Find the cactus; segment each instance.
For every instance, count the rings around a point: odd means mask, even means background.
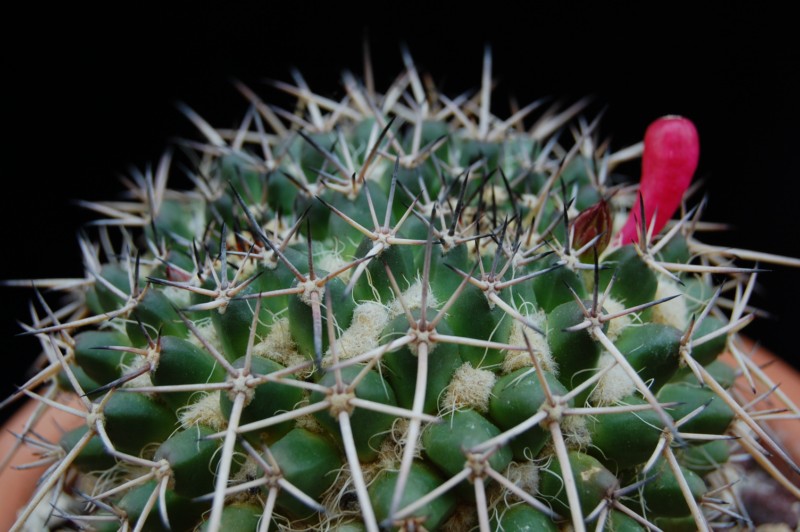
[[[53,514],[99,530],[370,530],[555,530],[568,524],[575,530],[701,529],[749,523],[736,493],[737,466],[730,453],[749,454],[799,500],[799,489],[767,457],[775,458],[797,476],[799,468],[760,423],[775,416],[774,403],[783,403],[793,417],[800,412],[749,358],[737,334],[752,318],[747,305],[759,268],[732,264],[733,259],[797,265],[796,260],[700,243],[702,204],[689,208],[686,192],[699,157],[698,133],[690,121],[674,116],[654,121],[641,144],[614,152],[596,138],[596,124],[579,117],[585,103],[538,113],[536,102],[502,120],[491,113],[491,56],[485,54],[480,92],[451,99],[424,83],[406,51],[406,70],[382,95],[347,73],[341,102],[314,94],[298,74],[294,84],[275,84],[298,100],[294,111],[267,105],[248,87],[236,85],[251,105],[237,129],[215,129],[189,107],[181,107],[203,138],[187,142],[193,191],[167,189],[173,156],[168,152],[155,170],[131,176],[128,201],[85,204],[105,217],[96,224],[100,245],[81,237],[86,273],[85,279],[33,281],[35,286],[67,292],[65,307],[55,310],[41,297],[25,333],[42,338],[47,364],[4,405],[27,394],[41,404],[20,442],[38,444],[49,469],[13,529],[21,531],[32,513],[68,487],[74,504]],[[47,409],[59,409],[84,421],[56,442],[36,442],[35,421]],[[619,164],[643,156],[639,192],[613,172]],[[737,362],[732,368],[718,358],[727,349]],[[77,395],[77,408],[59,401]]]

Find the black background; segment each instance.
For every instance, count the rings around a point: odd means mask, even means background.
[[[406,43],[421,70],[429,72],[451,96],[479,86],[483,45],[491,43],[498,89],[494,111],[505,114],[509,95],[523,104],[543,95],[571,101],[588,94],[594,97],[590,115],[606,109],[602,130],[618,149],[638,141],[650,121],[668,112],[688,116],[697,123],[702,145],[698,176],[705,179],[709,202],[706,219],[734,224],[731,234],[714,236],[714,242],[799,256],[797,210],[800,107],[798,99],[800,59],[791,15],[780,10],[754,12],[747,4],[706,4],[703,13],[689,4],[671,3],[660,9],[620,3],[601,5],[531,3],[527,8],[499,3],[472,8],[463,3],[447,5],[372,2],[366,7],[295,2],[291,6],[248,3],[167,2],[111,12],[89,8],[27,8],[17,15],[3,17],[2,127],[4,131],[0,163],[1,279],[82,275],[75,233],[93,217],[73,203],[79,199],[113,199],[122,189],[118,179],[131,167],[154,163],[173,137],[198,137],[190,123],[176,110],[175,102],[184,101],[215,126],[234,127],[247,106],[229,82],[240,78],[271,102],[286,99],[261,81],[265,78],[290,80],[290,67],[297,67],[317,93],[341,96],[340,73],[344,67],[361,75],[362,36],[369,34],[378,87],[385,87],[403,67],[398,44]],[[748,333],[799,366],[795,336],[800,328],[800,271],[782,268],[762,275],[757,303],[775,313],[775,320],[757,320]],[[0,321],[3,397],[22,377],[23,370],[38,351],[36,340],[17,337],[16,319],[26,318],[30,290],[2,288]]]

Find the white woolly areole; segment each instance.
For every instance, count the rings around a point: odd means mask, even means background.
[[[333,248],[314,255],[315,266],[327,272],[332,272],[337,271],[350,263],[342,258],[342,246],[337,245]],[[338,275],[338,276],[345,284],[349,282],[352,271],[352,267],[347,269]]]
[[[613,319],[608,324],[608,329],[606,333],[606,336],[613,341],[620,335],[625,328],[631,324],[632,320],[632,314],[627,314]],[[613,314],[621,311],[625,309],[625,306],[621,303],[610,297],[603,302],[603,307],[606,313]]]
[[[222,352],[223,348],[219,337],[210,317],[193,322],[193,323],[197,330],[200,337],[206,342],[219,351],[217,352]],[[192,334],[188,337],[188,341],[197,347],[205,350],[205,347],[196,334]]]
[[[336,476],[334,482],[322,496],[321,504],[326,508],[321,526],[313,530],[338,530],[335,526],[337,519],[352,517],[361,513],[357,498],[349,463],[345,460],[341,467],[335,472]],[[361,472],[367,485],[372,482],[379,472],[373,462],[360,465]],[[279,530],[303,531],[311,529],[296,522],[287,524]]]
[[[314,302],[312,295],[316,293],[320,301],[325,301],[325,295],[326,285],[318,286],[316,281],[309,279],[302,282],[298,280],[297,286],[303,288],[303,292],[298,293],[297,296],[301,301],[309,306],[313,306]]]
[[[478,256],[477,251],[479,251],[481,257],[494,257],[497,251],[497,245],[493,239],[486,238],[480,240],[479,247],[470,243],[468,247],[469,256],[471,260],[477,260]]]
[[[522,208],[526,210],[530,211],[538,207],[539,203],[539,199],[537,195],[532,193],[521,193],[517,200],[517,205]],[[526,226],[533,219],[533,215],[529,215],[530,219],[526,219],[525,222]]]
[[[227,422],[220,408],[220,391],[215,391],[206,394],[197,400],[185,406],[177,412],[179,421],[182,428],[187,428],[199,425],[205,425],[217,431],[222,430],[226,427]]]
[[[561,422],[561,429],[564,436],[564,440],[565,444],[569,449],[582,450],[586,449],[591,443],[591,435],[587,426],[585,416],[569,415],[563,418]]]
[[[324,434],[326,431],[312,414],[306,414],[295,418],[296,426],[298,428],[302,428],[316,434]],[[307,400],[297,405],[297,409],[307,404]]]
[[[492,186],[486,186],[482,187],[482,197],[487,204],[492,204],[493,199],[498,204],[505,203],[508,199],[508,193],[504,185],[494,185]]]
[[[128,388],[149,387],[153,386],[151,376],[149,371],[146,371],[133,379],[125,382],[121,387]],[[131,374],[150,362],[144,357],[136,357],[130,365],[121,364],[120,366],[123,375]],[[145,395],[152,397],[154,393],[145,393]]]
[[[160,288],[160,290],[164,296],[165,296],[176,306],[180,308],[185,308],[191,306],[191,292],[188,290],[171,286],[164,286]]]
[[[686,329],[688,325],[687,312],[685,298],[681,297],[677,297],[673,299],[652,307],[652,320],[653,322],[671,326],[682,331]],[[669,279],[660,279],[658,283],[655,298],[658,299],[671,296],[682,293],[675,282]]]
[[[447,411],[466,409],[473,409],[479,412],[487,412],[492,389],[496,381],[496,377],[493,372],[487,370],[473,368],[470,362],[465,362],[455,372],[453,377],[445,390],[445,395],[442,403]]]
[[[380,470],[395,470],[399,469],[408,438],[409,423],[408,419],[402,418],[396,418],[393,423],[389,433],[389,437],[384,439],[380,448],[377,461]],[[421,449],[418,445],[415,449],[415,457],[421,458]]]
[[[530,329],[517,320],[513,320],[508,343],[514,345],[525,346],[525,335],[532,348],[534,354],[543,370],[550,372],[557,375],[557,365],[552,356],[546,337]],[[507,374],[523,367],[529,367],[533,365],[529,351],[506,350],[502,365],[502,373]],[[541,310],[532,314],[527,314],[523,316],[541,330],[546,331],[546,313]]]
[[[258,273],[259,264],[256,260],[248,259],[242,266],[242,262],[244,261],[243,255],[238,262],[234,263],[240,270],[239,279],[247,279]],[[228,257],[232,257],[229,254]]]
[[[422,283],[421,279],[417,278],[402,295],[402,301],[410,311],[421,308],[422,298]],[[404,313],[403,305],[401,304],[400,299],[395,298],[388,306],[389,316],[391,320],[395,317]],[[426,298],[428,308],[438,308],[438,303],[429,285]]]
[[[590,397],[591,402],[598,405],[607,405],[614,404],[624,397],[633,393],[636,389],[635,385],[625,372],[621,366],[617,365],[602,377],[595,387]],[[599,359],[598,368],[602,370],[607,367],[616,363],[615,359],[610,353],[603,351]]]
[[[245,263],[245,255],[233,254],[227,254],[227,261],[238,269],[240,269],[240,274],[239,279],[245,279],[256,273],[258,261],[248,258]],[[237,250],[239,247],[239,243],[236,234],[232,232],[228,233],[226,241],[228,250]],[[246,237],[252,238],[251,234],[247,232]],[[218,260],[216,265],[214,266],[218,266]]]
[[[290,332],[289,323],[288,318],[280,318],[275,321],[272,326],[269,334],[259,342],[253,346],[253,353],[258,356],[272,360],[286,367],[292,366],[306,361],[307,359],[297,351],[296,346]]]
[[[241,483],[247,481],[248,477],[253,478],[259,478],[264,476],[264,473],[257,461],[248,455],[244,459],[240,460],[239,467],[235,473],[231,475],[231,480],[240,482]]]
[[[341,334],[335,343],[336,351],[340,359],[348,359],[366,352],[380,345],[380,335],[390,321],[389,313],[383,305],[375,302],[364,302],[355,307],[350,327]],[[331,347],[326,354],[331,355]]]
[[[525,492],[530,494],[534,494],[538,492],[539,480],[539,470],[541,465],[534,462],[526,462],[518,463],[512,461],[507,468],[505,475],[512,483],[520,488]],[[509,492],[509,502],[521,499]]]

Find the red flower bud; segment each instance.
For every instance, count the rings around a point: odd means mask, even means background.
[[[601,199],[598,203],[584,210],[577,216],[573,222],[573,231],[574,229],[572,248],[578,250],[584,246],[597,236],[601,235],[596,244],[597,252],[598,256],[609,244],[611,237],[612,220],[610,210],[605,200]],[[579,257],[582,262],[593,262],[594,253],[590,248]]]
[[[644,202],[645,223],[648,230],[654,215],[656,219],[653,234],[658,234],[677,209],[697,167],[699,156],[699,137],[694,124],[688,119],[677,116],[666,116],[654,121],[648,128],[645,134],[640,193],[620,234],[621,243],[626,244],[639,241],[638,228],[641,224],[640,214],[642,198]]]

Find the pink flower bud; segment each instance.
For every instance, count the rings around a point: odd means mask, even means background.
[[[668,116],[657,119],[649,126],[645,134],[640,193],[619,236],[623,245],[638,241],[638,227],[641,223],[641,209],[640,202],[644,200],[645,226],[649,228],[654,215],[656,216],[654,234],[658,234],[677,209],[696,169],[699,157],[699,137],[694,124],[688,119],[677,116]]]

